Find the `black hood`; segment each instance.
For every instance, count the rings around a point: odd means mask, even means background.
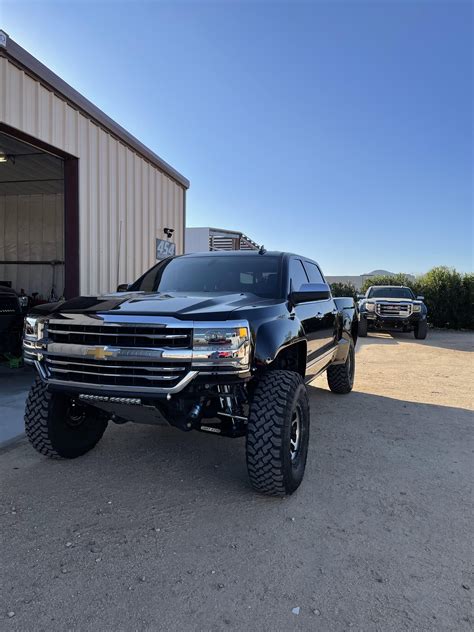
[[[6,286],[0,285],[0,296],[4,297],[8,296],[8,297],[12,296],[16,297],[17,295],[16,291],[11,288]]]
[[[181,293],[160,293],[127,292],[110,294],[96,297],[78,297],[64,302],[45,305],[35,308],[34,312],[39,314],[76,313],[114,313],[119,315],[136,314],[162,315],[173,316],[185,320],[200,320],[225,319],[234,311],[256,305],[276,303],[275,299],[264,299],[253,294],[236,293],[226,294],[219,294],[199,293],[195,294]]]

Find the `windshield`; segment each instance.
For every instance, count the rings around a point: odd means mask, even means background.
[[[280,294],[280,257],[262,255],[248,256],[225,256],[219,256],[179,257],[162,262],[155,266],[129,287],[134,291],[157,292],[211,293],[251,293],[263,298],[278,298]]]
[[[391,298],[408,299],[412,300],[414,296],[412,292],[409,288],[399,287],[392,287],[373,287],[369,293],[368,298]]]

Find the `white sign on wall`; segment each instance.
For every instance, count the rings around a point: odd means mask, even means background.
[[[156,238],[156,259],[159,260],[164,259],[171,256],[175,256],[176,252],[176,244],[170,241]]]

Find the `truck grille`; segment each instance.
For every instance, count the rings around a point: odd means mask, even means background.
[[[114,325],[81,325],[52,322],[48,327],[48,337],[49,341],[58,343],[106,346],[115,346],[123,348],[147,347],[156,348],[191,348],[192,329],[133,325],[120,326]]]
[[[400,317],[405,318],[411,315],[412,311],[412,305],[408,303],[404,304],[396,303],[376,303],[376,312],[381,316],[396,317]]]
[[[190,364],[182,363],[165,364],[162,362],[150,362],[111,360],[94,360],[87,358],[70,357],[62,355],[49,355],[45,358],[47,371],[52,379],[72,382],[80,384],[90,384],[112,386],[137,387],[173,387],[185,376]]]
[[[13,314],[19,312],[19,304],[18,300],[14,297],[4,297],[0,299],[0,314]]]

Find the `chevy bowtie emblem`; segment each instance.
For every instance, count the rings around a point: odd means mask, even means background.
[[[86,351],[86,355],[93,356],[95,360],[104,360],[110,357],[115,355],[115,351],[110,351],[105,347],[94,347],[96,348],[91,348]]]

